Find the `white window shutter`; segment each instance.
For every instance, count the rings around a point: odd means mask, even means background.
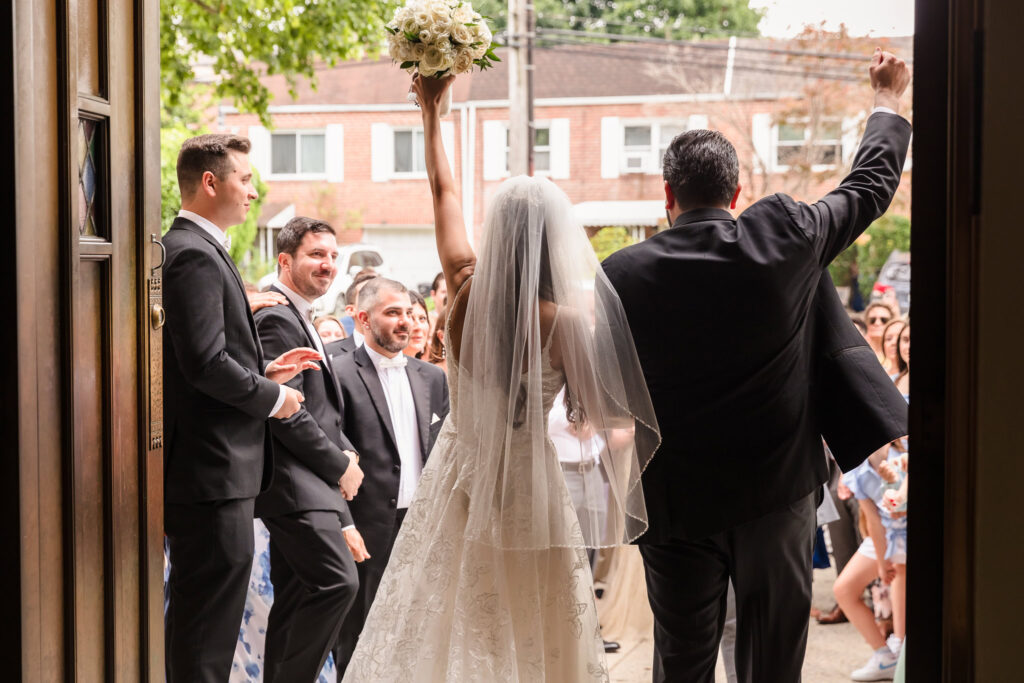
[[[707,115],[695,114],[689,116],[688,119],[687,130],[706,129],[708,128],[708,119]]]
[[[551,119],[549,130],[550,158],[550,174],[553,179],[568,179],[570,175],[570,124],[568,118]]]
[[[851,117],[844,117],[841,130],[842,161],[845,166],[850,164],[859,146],[859,119]]]
[[[619,117],[603,117],[601,121],[601,178],[614,178],[619,177],[623,143],[623,131]]]
[[[752,117],[752,126],[751,137],[755,154],[754,165],[755,172],[769,172],[773,170],[774,164],[772,149],[772,113],[755,113]]]
[[[484,120],[483,125],[483,180],[499,180],[507,175],[506,160],[507,134],[507,122],[495,120]]]
[[[392,127],[387,124],[374,122],[371,126],[371,177],[373,182],[386,182],[392,173],[394,164],[394,144]]]
[[[271,169],[270,158],[271,160],[271,137],[269,132],[264,126],[250,126],[248,129],[248,137],[251,145],[249,155],[251,163],[256,169],[260,176],[265,179],[270,175]]]
[[[454,177],[455,174],[455,157],[454,153],[455,143],[455,136],[454,123],[450,121],[441,121],[441,130],[442,144]]]
[[[344,148],[343,125],[339,124],[330,124],[326,126],[325,139],[326,178],[328,182],[339,183],[344,181]]]

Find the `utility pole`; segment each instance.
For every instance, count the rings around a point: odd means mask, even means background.
[[[533,32],[533,0],[508,0],[509,90],[509,169],[512,176],[533,174],[533,73],[532,54]]]

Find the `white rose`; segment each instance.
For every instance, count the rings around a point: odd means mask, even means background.
[[[411,56],[408,58],[413,61],[421,61],[423,58],[427,49],[426,45],[422,43],[416,43],[410,45],[411,49]]]
[[[467,50],[463,50],[458,52],[454,59],[452,69],[453,73],[460,74],[469,72],[473,66],[473,55]]]
[[[460,23],[455,23],[450,30],[450,36],[453,41],[463,45],[467,45],[473,41],[473,36],[469,28]]]
[[[420,61],[419,68],[420,73],[424,75],[432,75],[438,71],[442,71],[449,67],[446,65],[447,57],[445,52],[436,46],[430,46],[425,49],[423,57]]]
[[[418,34],[420,41],[425,44],[429,45],[433,44],[436,40],[436,34],[429,28],[424,28],[419,31]]]
[[[476,40],[489,46],[492,41],[492,34],[489,28],[485,22],[480,22],[475,28],[475,36]]]
[[[412,15],[416,22],[417,26],[422,27],[426,27],[432,23],[432,16],[430,12],[424,8],[417,11]]]
[[[401,30],[405,33],[412,34],[416,34],[420,31],[420,26],[412,16],[404,18],[401,24]]]
[[[464,4],[455,9],[452,14],[452,18],[454,22],[462,24],[471,23],[474,21],[473,16],[474,12],[468,5]]]

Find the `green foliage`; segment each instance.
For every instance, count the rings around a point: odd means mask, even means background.
[[[613,253],[623,248],[634,244],[634,241],[625,227],[605,227],[594,234],[590,239],[591,244],[599,261],[602,261]]]
[[[886,214],[871,224],[862,236],[852,245],[837,257],[829,267],[830,274],[835,285],[840,286],[850,285],[850,267],[856,262],[859,269],[859,276],[858,280],[862,296],[867,299],[870,295],[882,267],[893,250],[910,251],[911,222],[908,217]]]
[[[241,110],[258,114],[265,125],[271,125],[267,111],[272,94],[259,80],[266,75],[283,74],[294,97],[300,80],[307,79],[315,85],[315,69],[334,65],[340,60],[358,59],[368,53],[376,54],[383,44],[384,24],[391,16],[399,0],[161,0],[161,99],[166,111],[179,110],[190,103],[189,84],[194,80],[196,63],[209,63],[216,77],[213,88],[216,98],[230,100]]]
[[[735,35],[758,35],[757,27],[764,11],[749,8],[749,0],[662,0],[656,3],[649,0],[534,0],[536,23],[541,28],[584,29],[598,32],[681,39]],[[495,31],[504,30],[507,24],[507,0],[477,0],[473,4],[477,11],[494,18],[492,26]]]

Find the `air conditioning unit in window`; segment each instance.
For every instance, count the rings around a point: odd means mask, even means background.
[[[623,172],[630,173],[640,173],[647,172],[649,163],[649,152],[627,152],[623,152]]]

